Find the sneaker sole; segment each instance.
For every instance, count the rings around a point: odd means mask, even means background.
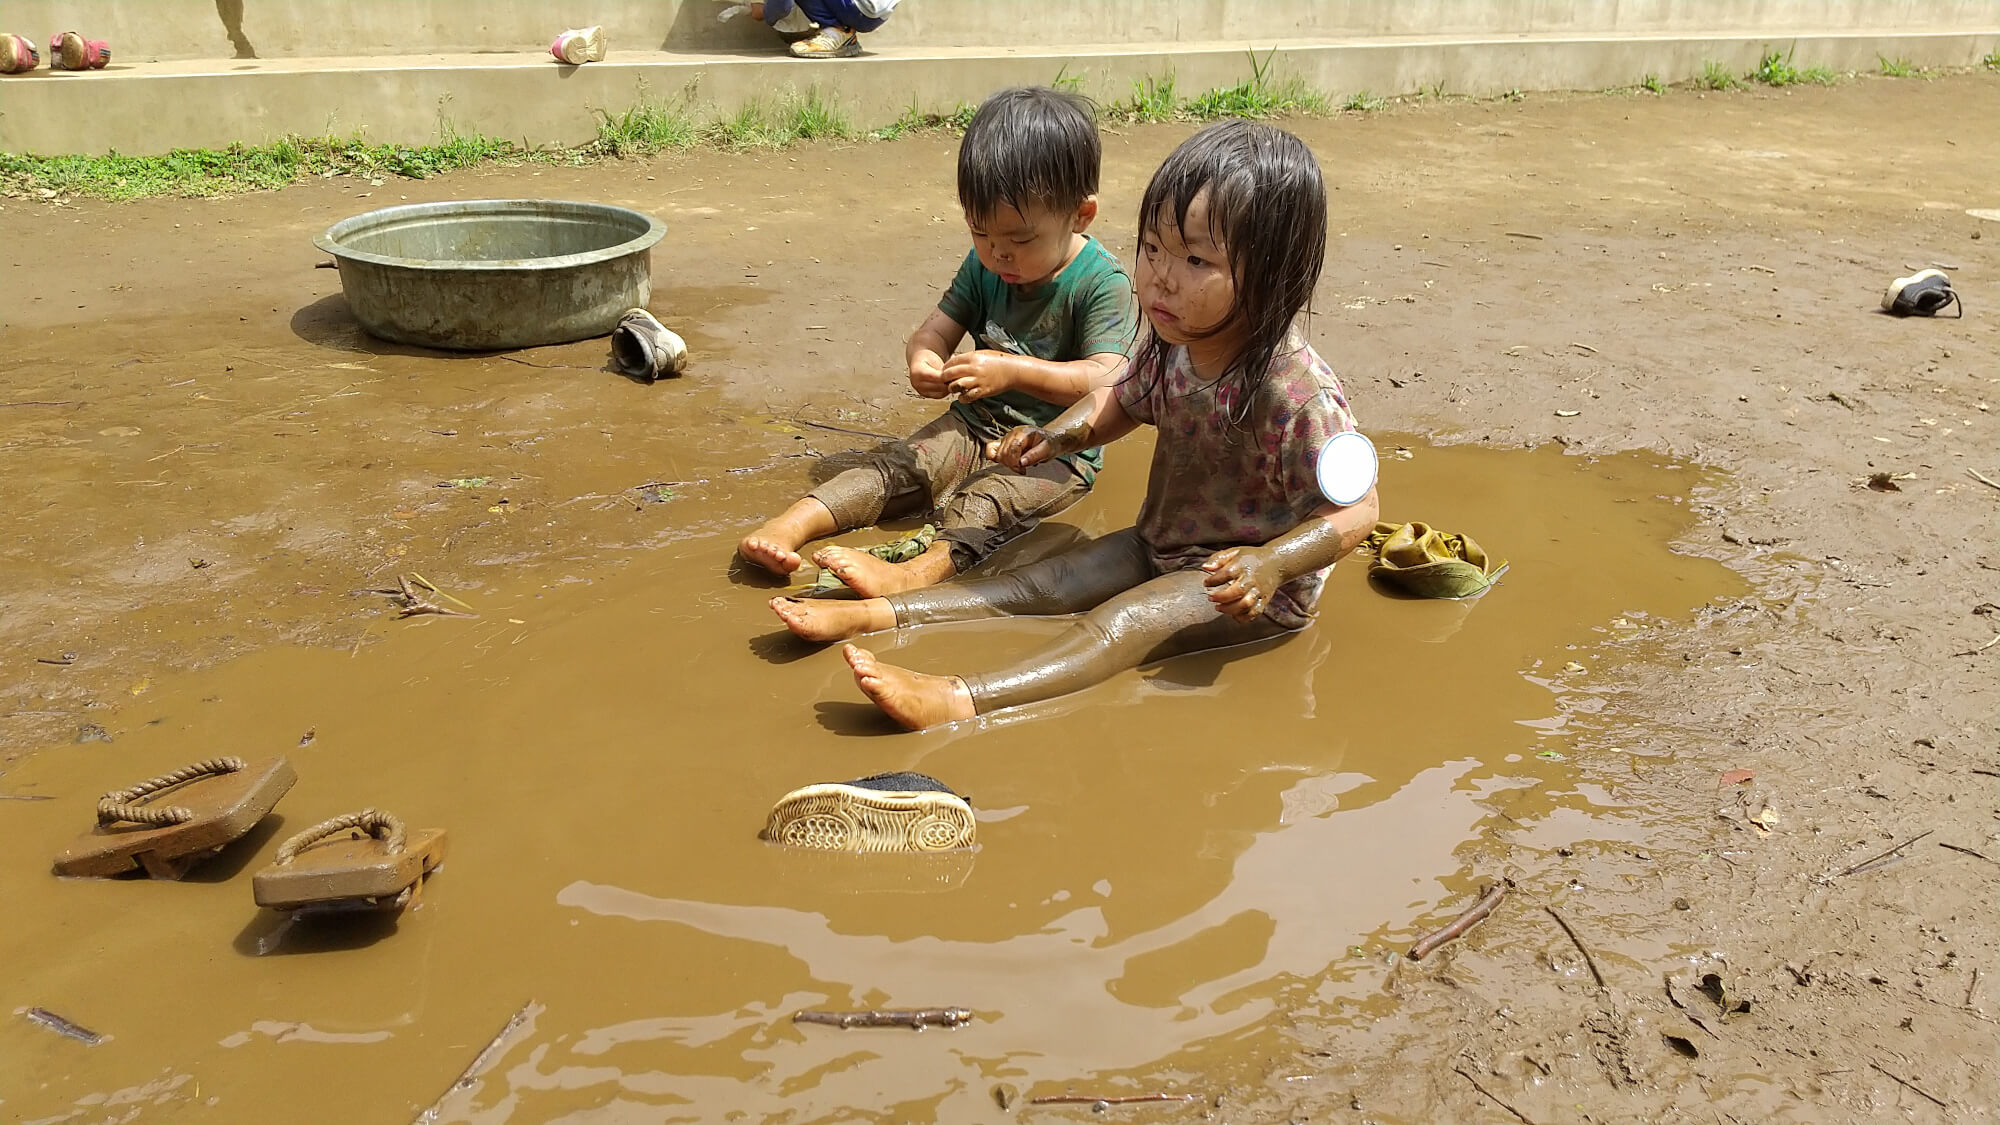
[[[761,837],[776,844],[821,850],[859,852],[940,852],[970,848],[975,842],[976,829],[971,810],[961,797],[941,792],[888,792],[864,789],[836,783],[810,785],[786,795],[774,807]]]
[[[820,60],[837,59],[857,57],[862,53],[858,41],[852,41],[833,51],[827,52],[793,52],[795,58],[810,60]]]
[[[1896,301],[1907,288],[1919,282],[1932,278],[1948,278],[1943,271],[1936,269],[1926,269],[1909,276],[1895,279],[1888,288],[1882,301],[1882,308],[1892,310]]]

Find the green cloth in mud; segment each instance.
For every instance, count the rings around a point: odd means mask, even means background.
[[[1466,536],[1439,531],[1419,521],[1405,524],[1379,523],[1363,545],[1377,554],[1368,574],[1409,593],[1426,598],[1460,599],[1480,595],[1508,568],[1505,560],[1492,560],[1478,544]]]
[[[866,553],[891,563],[903,563],[915,558],[930,548],[937,541],[937,530],[933,525],[927,524],[912,536],[876,545],[866,549]],[[819,571],[813,590],[818,591],[838,589],[842,586],[840,579],[830,570],[822,567]]]

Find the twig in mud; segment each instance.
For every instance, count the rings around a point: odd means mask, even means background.
[[[1835,878],[1844,877],[1858,872],[1893,856],[1909,846],[1933,834],[1936,829],[1931,829],[1909,839],[1869,859],[1856,864],[1836,874]]]
[[[899,440],[893,436],[871,431],[849,428],[802,418],[790,417],[783,420],[791,423],[848,435],[886,441]]]
[[[1969,467],[1965,470],[1972,478],[1988,486],[1996,489],[2000,489],[2000,483],[1992,479],[1985,476],[1975,469]]]
[[[1589,970],[1598,987],[1602,988],[1606,987],[1606,982],[1597,965],[1591,952],[1564,917],[1554,907],[1545,904],[1544,909],[1559,925],[1582,955]]]
[[[1974,994],[1980,981],[1981,971],[1975,966],[1971,973],[1971,977],[1965,992],[1965,998],[1962,1006],[1968,1010],[1972,1009]]]
[[[1598,354],[1598,349],[1586,344],[1572,341],[1567,346],[1579,349],[1589,354],[1594,355]]]
[[[2000,634],[1997,635],[1984,644],[1976,648],[1962,651],[1954,654],[1956,656],[1965,656],[1978,655],[2000,643]]]
[[[470,605],[443,590],[419,573],[411,571],[411,575],[417,583],[432,592],[460,606],[469,612],[473,609]]]
[[[414,1120],[413,1125],[431,1125],[440,1119],[446,1101],[453,1095],[470,1087],[487,1065],[504,1047],[522,1025],[540,1010],[540,1005],[531,999],[523,1004],[492,1038],[444,1093],[428,1108]]]
[[[1411,961],[1420,961],[1441,946],[1461,936],[1491,913],[1506,893],[1507,888],[1504,882],[1495,884],[1488,888],[1477,902],[1445,927],[1421,938],[1411,947],[1407,954]]]
[[[1914,1092],[1942,1108],[1948,1108],[1948,1103],[1924,1090],[1908,1080],[1897,1075],[1871,1060],[1868,1065],[1879,1072],[1906,1088]]]
[[[471,618],[479,616],[476,612],[463,612],[440,605],[419,593],[406,576],[397,575],[398,587],[390,589],[378,589],[371,591],[399,600],[401,610],[399,618],[428,614],[433,615]],[[434,587],[429,587],[433,592],[443,594]]]
[[[2000,864],[2000,860],[1996,859],[1976,850],[1946,842],[1940,842],[1940,846],[1949,850],[1976,857],[1991,863]]]
[[[1544,240],[1544,236],[1527,232],[1509,231],[1504,232],[1506,236],[1531,240]]]
[[[0,793],[0,799],[26,801],[43,801],[52,800],[52,796],[29,794],[18,794]]]
[[[793,1022],[832,1026],[844,1029],[856,1027],[903,1027],[918,1031],[934,1026],[953,1028],[970,1022],[974,1013],[962,1007],[869,1010],[842,1012],[815,1010],[798,1011],[793,1017]]]
[[[608,367],[600,366],[596,367],[580,365],[539,363],[513,356],[501,355],[493,358],[541,369],[570,369],[601,372],[610,371]]]
[[[1085,1104],[1096,1105],[1115,1105],[1168,1102],[1185,1104],[1195,1102],[1196,1096],[1192,1094],[1153,1093],[1149,1094],[1118,1096],[1102,1096],[1075,1094],[1045,1095],[1029,1099],[1029,1105]]]
[[[1462,1066],[1454,1066],[1454,1071],[1466,1079],[1477,1091],[1526,1125],[1537,1125],[1532,1119],[1515,1107],[1489,1090]]]
[[[73,405],[78,404],[77,400],[23,400],[0,403],[0,408],[34,406],[50,406]]]
[[[31,1007],[23,1013],[28,1020],[56,1033],[90,1046],[97,1046],[106,1040],[105,1036],[81,1026],[61,1016],[40,1007]]]

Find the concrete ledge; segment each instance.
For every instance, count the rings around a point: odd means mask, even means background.
[[[641,102],[687,95],[723,113],[812,84],[862,128],[886,124],[911,106],[946,110],[1008,84],[1048,82],[1061,73],[1082,80],[1085,91],[1107,101],[1128,96],[1133,82],[1172,73],[1183,96],[1248,79],[1251,53],[1275,52],[1274,73],[1339,97],[1364,89],[1383,96],[1441,85],[1449,93],[1489,96],[1509,90],[1598,89],[1631,84],[1650,73],[1672,83],[1697,74],[1710,59],[1741,75],[1774,43],[1774,36],[1714,33],[1352,38],[1008,48],[880,49],[861,59],[819,64],[757,54],[622,52],[607,62],[566,68],[542,56],[477,54],[272,60],[203,60],[153,63],[77,74],[47,72],[0,78],[0,150],[42,154],[157,153],[176,148],[267,142],[288,135],[362,134],[376,142],[415,144],[437,140],[441,125],[536,144],[576,144],[594,136],[600,112],[614,114]],[[1796,64],[1873,72],[1881,56],[1926,66],[1967,66],[2000,45],[2000,24],[1979,30],[1801,31],[1780,38]]]

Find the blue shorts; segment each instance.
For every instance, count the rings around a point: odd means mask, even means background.
[[[853,0],[764,0],[764,19],[766,23],[775,23],[785,18],[796,7],[804,11],[808,18],[823,27],[841,27],[857,32],[872,32],[887,22],[887,16],[875,17],[863,13]]]

